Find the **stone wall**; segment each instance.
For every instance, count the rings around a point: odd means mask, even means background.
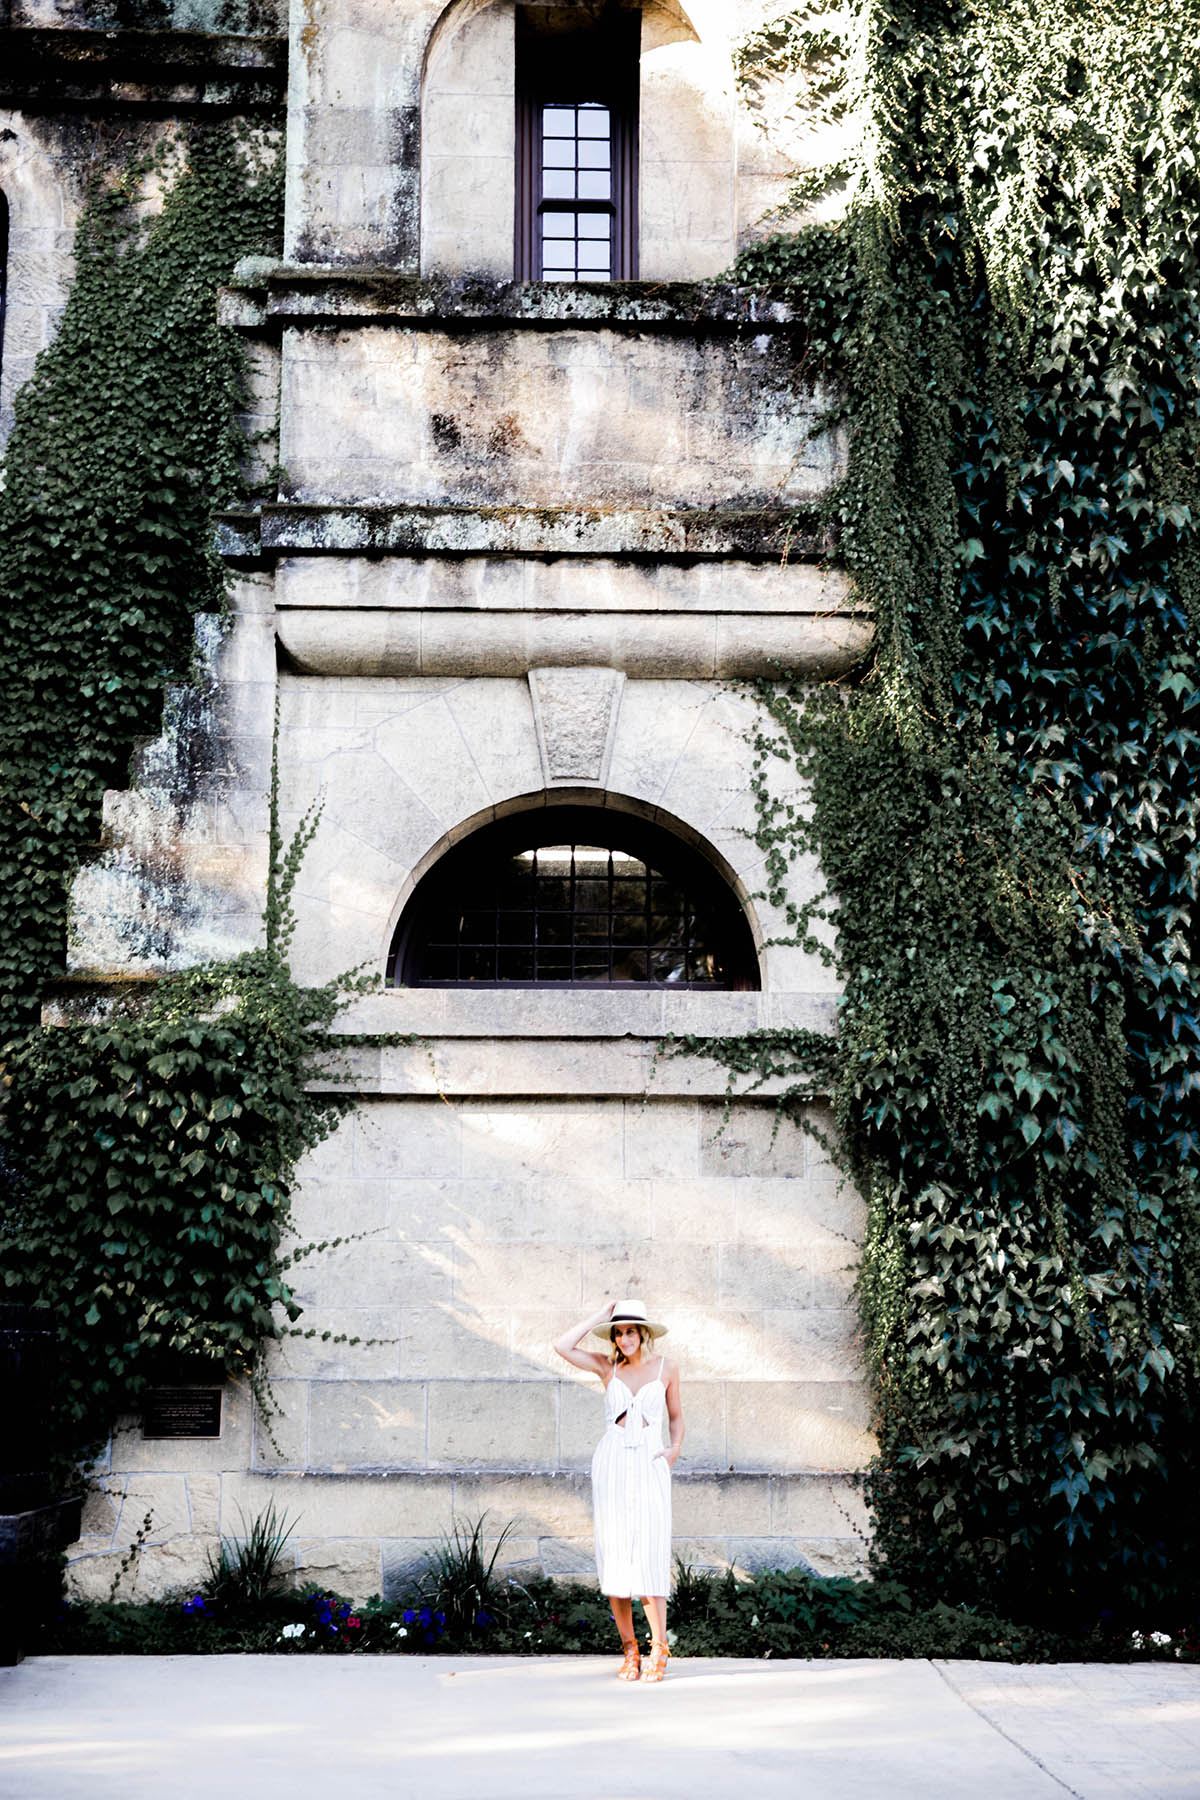
[[[357,1596],[387,1590],[452,1521],[487,1512],[490,1535],[515,1520],[507,1562],[588,1577],[592,1570],[586,1471],[602,1419],[599,1382],[567,1370],[551,1349],[553,1338],[607,1295],[642,1292],[672,1329],[666,1346],[681,1365],[687,1440],[674,1476],[677,1551],[700,1565],[749,1567],[804,1559],[825,1573],[858,1565],[862,1506],[848,1477],[869,1450],[850,1296],[862,1204],[838,1179],[818,1139],[788,1124],[775,1137],[773,1106],[689,1098],[538,1099],[475,1095],[458,1099],[381,1097],[364,1105],[309,1162],[295,1217],[301,1239],[343,1232],[353,1241],[299,1268],[304,1328],[359,1342],[292,1339],[272,1357],[273,1443],[241,1392],[231,1391],[225,1437],[214,1445],[143,1444],[134,1425],[118,1437],[72,1571],[78,1589],[106,1592],[116,1556],[152,1507],[151,1548],[139,1578],[146,1590],[185,1579],[201,1542],[274,1499],[295,1519],[297,1575],[348,1585]]]

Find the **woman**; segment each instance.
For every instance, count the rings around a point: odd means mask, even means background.
[[[671,1563],[671,1472],[685,1437],[677,1366],[654,1352],[655,1341],[666,1334],[665,1326],[648,1321],[640,1301],[629,1299],[605,1307],[564,1334],[553,1347],[571,1365],[597,1374],[604,1384],[606,1429],[594,1453],[591,1470],[597,1568],[601,1591],[608,1596],[625,1653],[617,1678],[627,1681],[661,1682],[669,1655],[665,1622]],[[651,1653],[643,1671],[633,1624],[632,1598],[639,1594],[651,1628]],[[579,1347],[590,1331],[611,1345],[608,1355]],[[669,1449],[661,1445],[664,1412],[670,1425]]]

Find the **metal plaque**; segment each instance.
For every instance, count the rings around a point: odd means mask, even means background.
[[[143,1401],[142,1432],[144,1439],[215,1438],[221,1435],[221,1388],[171,1387],[163,1386],[148,1390]]]

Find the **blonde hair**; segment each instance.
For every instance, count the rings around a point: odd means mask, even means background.
[[[612,1326],[610,1332],[610,1340],[613,1346],[612,1361],[616,1366],[627,1361],[616,1342],[616,1334],[619,1329],[627,1328],[631,1323],[638,1332],[643,1349],[651,1347],[654,1341],[653,1334],[647,1325],[634,1321],[623,1321]]]

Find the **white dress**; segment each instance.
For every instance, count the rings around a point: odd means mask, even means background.
[[[606,1429],[593,1455],[591,1470],[596,1559],[600,1593],[615,1597],[667,1596],[671,1587],[671,1469],[667,1460],[654,1454],[663,1447],[663,1425],[666,1414],[666,1393],[662,1378],[664,1357],[657,1374],[634,1393],[616,1372],[605,1390]]]

